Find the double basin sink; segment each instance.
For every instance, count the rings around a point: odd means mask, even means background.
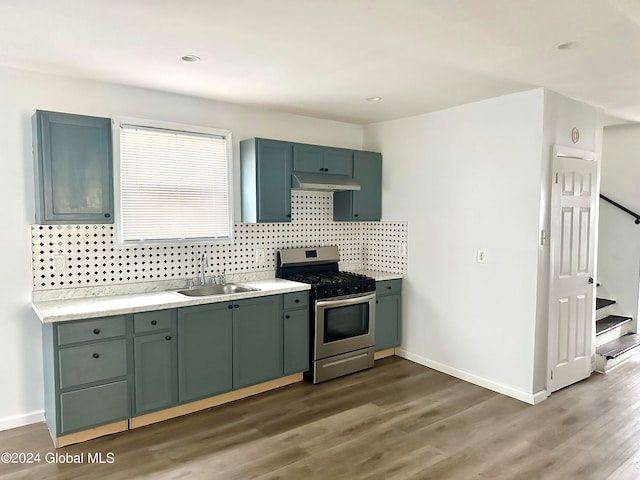
[[[231,283],[227,283],[223,284],[216,284],[180,290],[176,293],[186,296],[193,297],[224,295],[248,292],[259,291],[259,289],[243,285]]]

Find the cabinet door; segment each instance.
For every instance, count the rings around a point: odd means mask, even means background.
[[[372,152],[354,152],[354,180],[361,185],[361,191],[352,191],[353,197],[353,219],[364,221],[377,221],[381,219],[381,200],[382,166],[382,159],[381,154]]]
[[[401,295],[390,295],[377,298],[376,303],[375,336],[375,350],[378,351],[396,347],[400,345]]]
[[[67,223],[113,223],[113,191],[112,168],[111,119],[51,112],[37,111],[35,116],[34,147],[36,175],[36,223],[44,224]]]
[[[178,310],[178,360],[179,382],[179,402],[184,403],[228,391],[232,389],[232,303],[225,302],[216,304],[182,308]]]
[[[350,150],[326,147],[325,146],[323,159],[324,173],[338,175],[346,175],[351,176],[353,163],[352,164],[353,152]]]
[[[279,296],[264,297],[233,302],[233,385],[234,389],[258,383],[282,376],[283,368],[283,344],[282,323],[278,306]]]
[[[257,182],[258,222],[285,222],[290,221],[291,213],[291,180],[292,148],[291,143],[259,139],[257,146]]]
[[[285,311],[283,315],[284,341],[284,374],[287,375],[299,372],[307,371],[309,368],[309,348],[310,344],[309,335],[309,313],[307,309],[301,310]]]
[[[172,406],[177,402],[177,373],[176,340],[171,332],[134,337],[135,413],[139,414]]]
[[[324,173],[323,158],[324,160],[324,151],[323,147],[311,145],[295,144],[293,146],[293,170],[297,172],[319,173]]]
[[[355,151],[353,155],[353,178],[362,188],[358,191],[340,191],[334,193],[334,221],[379,221],[381,217],[382,161],[381,154],[374,152]]]

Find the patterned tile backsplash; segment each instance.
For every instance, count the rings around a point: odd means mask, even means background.
[[[235,223],[234,242],[146,247],[117,248],[114,225],[32,225],[32,256],[33,290],[49,290],[91,286],[113,285],[153,281],[186,279],[198,276],[200,255],[205,251],[209,259],[208,276],[224,270],[227,274],[274,271],[276,266],[276,251],[285,248],[337,245],[340,251],[342,265],[352,268],[362,268],[404,274],[407,268],[408,227],[406,222],[334,222],[332,217],[333,207],[333,194],[321,192],[293,191],[292,196],[292,223],[245,224]],[[265,262],[256,263],[254,251],[257,247],[265,250]],[[62,260],[65,267],[58,268]]]

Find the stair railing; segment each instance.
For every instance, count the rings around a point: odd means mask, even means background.
[[[600,198],[620,209],[626,213],[630,215],[635,218],[635,224],[640,224],[640,215],[627,208],[620,204],[601,194],[600,193]]]

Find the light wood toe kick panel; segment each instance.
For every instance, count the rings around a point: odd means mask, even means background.
[[[390,348],[392,349],[382,350],[374,353],[374,360],[378,360],[380,359],[389,357],[394,355],[395,353],[395,348]]]
[[[56,438],[55,443],[56,448],[61,448],[70,445],[83,442],[103,436],[125,431],[129,429],[129,420],[123,420],[118,422],[113,423],[75,433],[62,436]]]
[[[303,377],[302,372],[259,384],[207,398],[186,404],[147,414],[129,419],[129,428],[133,429],[181,416],[251,396],[281,387],[302,381]]]

